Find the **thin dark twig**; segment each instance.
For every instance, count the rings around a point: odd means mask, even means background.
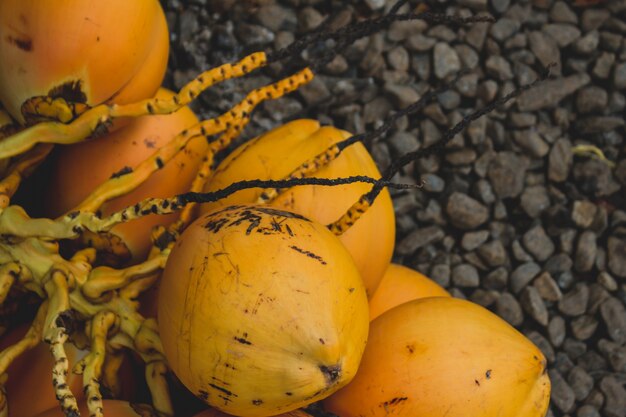
[[[313,177],[278,180],[244,180],[235,182],[224,188],[213,192],[200,193],[198,192],[190,192],[178,195],[174,198],[179,207],[191,203],[205,203],[214,202],[229,196],[234,193],[243,189],[258,188],[273,188],[277,189],[290,188],[296,186],[312,185],[325,186],[334,186],[355,183],[360,183],[381,184],[382,187],[389,187],[399,189],[408,189],[420,187],[415,184],[400,184],[385,180],[377,179],[366,176],[349,176],[351,177],[333,178],[317,178]]]

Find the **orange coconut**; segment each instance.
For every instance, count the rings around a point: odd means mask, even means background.
[[[84,0],[59,0],[52,2],[44,2],[36,0],[0,0],[0,97],[0,101],[8,112],[17,120],[23,123],[22,105],[30,98],[41,96],[62,97],[69,101],[86,103],[91,106],[110,101],[124,103],[149,97],[158,89],[166,69],[169,47],[168,29],[163,11],[158,0],[110,0],[102,3]]]
[[[413,300],[422,298],[442,296],[449,297],[450,295],[447,291],[429,278],[414,270],[401,265],[391,263],[386,271],[377,289],[369,301],[370,313],[370,320],[374,319],[386,311],[400,304]]]
[[[205,191],[211,191],[223,188],[236,181],[248,179],[282,179],[308,159],[312,158],[333,144],[350,137],[351,133],[329,126],[322,127],[316,120],[297,120],[281,126],[241,146],[233,152],[218,166]],[[385,189],[373,205],[340,239],[353,257],[362,276],[369,296],[373,293],[391,260],[395,236],[395,214],[389,194]],[[270,204],[274,207],[296,212],[322,224],[333,223],[363,194],[371,189],[371,184],[355,183],[347,185],[329,187],[319,186],[300,186],[289,189]],[[378,178],[380,174],[372,158],[363,145],[358,143],[343,151],[339,157],[310,176],[330,178],[363,175]],[[236,193],[215,203],[203,205],[203,213],[230,205],[256,202],[263,189],[248,189]]]
[[[90,141],[70,146],[59,148],[51,176],[46,204],[49,215],[58,216],[70,210],[81,202],[99,185],[116,173],[135,166],[146,159],[181,131],[197,123],[197,118],[189,108],[185,107],[170,115],[141,117],[133,120],[127,125],[103,137]],[[169,197],[188,191],[207,147],[206,139],[199,137],[191,140],[187,146],[176,156],[131,193],[116,198],[105,204],[101,209],[104,216],[149,197]],[[168,224],[177,218],[177,213],[165,216],[151,215],[118,225],[112,229],[112,233],[120,236],[136,259],[144,256],[150,246],[150,232],[153,225]],[[156,96],[162,98],[170,97],[172,93],[162,88]]]
[[[342,417],[424,416],[433,417],[455,416],[472,417],[544,417],[550,399],[550,383],[546,370],[546,360],[540,350],[520,333],[493,313],[471,302],[447,297],[432,297],[407,302],[389,310],[371,322],[369,339],[357,374],[351,383],[324,401],[324,408]]]
[[[193,417],[233,417],[230,415],[222,412],[216,409],[207,409]],[[297,410],[279,415],[275,417],[312,417],[307,413],[301,410]]]

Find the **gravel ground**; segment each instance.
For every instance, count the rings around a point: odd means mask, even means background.
[[[256,113],[244,136],[251,137],[294,118],[310,117],[356,133],[377,128],[389,112],[411,103],[431,87],[441,85],[465,69],[469,71],[419,115],[401,119],[387,136],[367,144],[380,166],[385,168],[394,157],[434,142],[466,113],[536,78],[538,69],[553,62],[553,78],[504,107],[477,121],[451,142],[443,154],[412,163],[396,179],[401,182],[426,181],[423,190],[395,192],[398,236],[395,260],[426,273],[458,297],[467,298],[491,309],[528,336],[541,348],[548,360],[553,389],[549,416],[626,417],[626,232],[624,118],[626,103],[626,1],[482,0],[436,0],[430,4],[431,10],[466,16],[489,13],[496,22],[454,26],[423,22],[394,23],[388,30],[356,42],[324,68],[313,83],[286,98],[265,104]],[[322,24],[335,27],[381,13],[395,2],[390,0],[339,1],[329,0],[163,0],[172,33],[171,61],[166,85],[177,89],[201,70],[234,60],[254,50],[274,50]],[[254,86],[269,82],[285,69],[275,64],[262,74],[227,83],[202,95],[193,108],[203,117],[210,117],[229,108]],[[576,145],[596,145],[608,160],[574,152]]]

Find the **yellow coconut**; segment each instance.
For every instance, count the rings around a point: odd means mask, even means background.
[[[24,123],[23,104],[33,97],[48,96],[86,104],[91,106],[109,101],[125,103],[149,97],[158,89],[166,69],[169,47],[168,29],[163,11],[158,0],[109,0],[101,2],[82,0],[60,0],[50,1],[28,0],[0,0],[0,89],[0,101],[11,115],[20,122]]]
[[[145,116],[133,119],[126,125],[105,136],[86,142],[58,148],[47,187],[46,215],[56,217],[72,209],[86,198],[101,184],[117,173],[129,172],[140,163],[147,159],[162,146],[170,141],[180,132],[197,123],[198,119],[187,106],[170,115],[152,116]],[[191,140],[184,150],[152,175],[145,182],[128,194],[113,199],[102,206],[102,214],[107,215],[150,197],[168,197],[188,191],[203,157],[208,147],[205,138],[198,137]],[[151,215],[115,226],[111,232],[121,238],[135,259],[140,259],[145,256],[151,244],[150,231],[155,225],[166,225],[178,218],[178,213],[165,216]],[[166,99],[174,94],[166,89],[160,89],[155,97]]]
[[[429,278],[414,270],[401,265],[391,263],[386,271],[376,291],[370,299],[369,303],[370,309],[370,320],[374,319],[386,311],[400,304],[413,300],[422,298],[442,296],[449,297],[450,295],[447,291]]]
[[[172,370],[189,390],[212,406],[232,415],[255,417],[274,415],[294,410],[325,397],[350,381],[356,372],[367,339],[368,317],[366,293],[353,260],[339,240],[323,226],[299,215],[264,206],[230,207],[202,216],[186,229],[172,251],[162,277],[158,305],[159,329],[165,353]]]
[[[215,409],[208,409],[194,416],[195,417],[232,417],[232,416]],[[301,410],[297,410],[279,415],[275,417],[312,417],[307,413]]]
[[[407,302],[389,310],[370,323],[370,337],[357,375],[350,384],[324,401],[325,408],[342,417],[424,416],[433,417],[543,417],[547,410],[550,394],[550,383],[546,370],[546,360],[538,348],[520,333],[490,311],[467,301],[446,297],[433,297]]]
[[[322,127],[316,120],[297,120],[283,125],[243,145],[230,154],[217,168],[205,191],[214,191],[225,187],[236,181],[247,179],[282,179],[307,160],[315,156],[333,144],[350,137],[351,133],[329,126]],[[391,260],[395,238],[395,214],[389,194],[385,189],[373,205],[340,239],[352,255],[362,276],[369,296],[374,292]],[[320,186],[307,186],[293,187],[270,204],[274,207],[295,212],[323,224],[333,223],[363,194],[372,189],[370,184],[355,183],[347,185],[330,187]],[[358,143],[343,151],[339,157],[328,165],[311,175],[322,178],[331,178],[363,175],[378,178],[380,174],[372,158],[362,144]],[[203,205],[203,213],[234,204],[255,203],[263,190],[259,189],[248,189],[236,193],[229,197],[212,204]]]

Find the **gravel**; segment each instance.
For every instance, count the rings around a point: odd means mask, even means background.
[[[626,106],[626,6],[624,1],[486,0],[430,1],[430,10],[470,16],[480,13],[494,16],[496,22],[456,25],[422,22],[395,22],[387,31],[357,41],[321,70],[313,83],[284,99],[260,106],[243,134],[247,139],[294,118],[311,117],[357,133],[376,129],[390,112],[414,101],[430,88],[452,82],[451,88],[422,112],[399,121],[387,136],[366,144],[381,167],[387,167],[393,158],[441,139],[447,129],[471,111],[535,79],[548,64],[553,77],[523,93],[516,100],[473,123],[438,154],[412,163],[394,180],[427,183],[421,190],[393,191],[397,213],[397,249],[393,260],[424,272],[455,295],[485,305],[532,339],[547,356],[553,387],[549,417],[626,417],[626,192],[626,172],[624,110]],[[177,89],[200,71],[230,61],[256,50],[275,50],[315,28],[335,27],[382,13],[395,2],[388,0],[368,0],[349,2],[311,0],[193,1],[163,0],[172,32],[172,49],[166,84]],[[277,78],[298,62],[283,62],[240,80],[225,83],[203,94],[193,108],[203,118],[213,117],[244,97],[250,89]],[[578,150],[577,145],[592,145],[603,151],[606,160]]]

